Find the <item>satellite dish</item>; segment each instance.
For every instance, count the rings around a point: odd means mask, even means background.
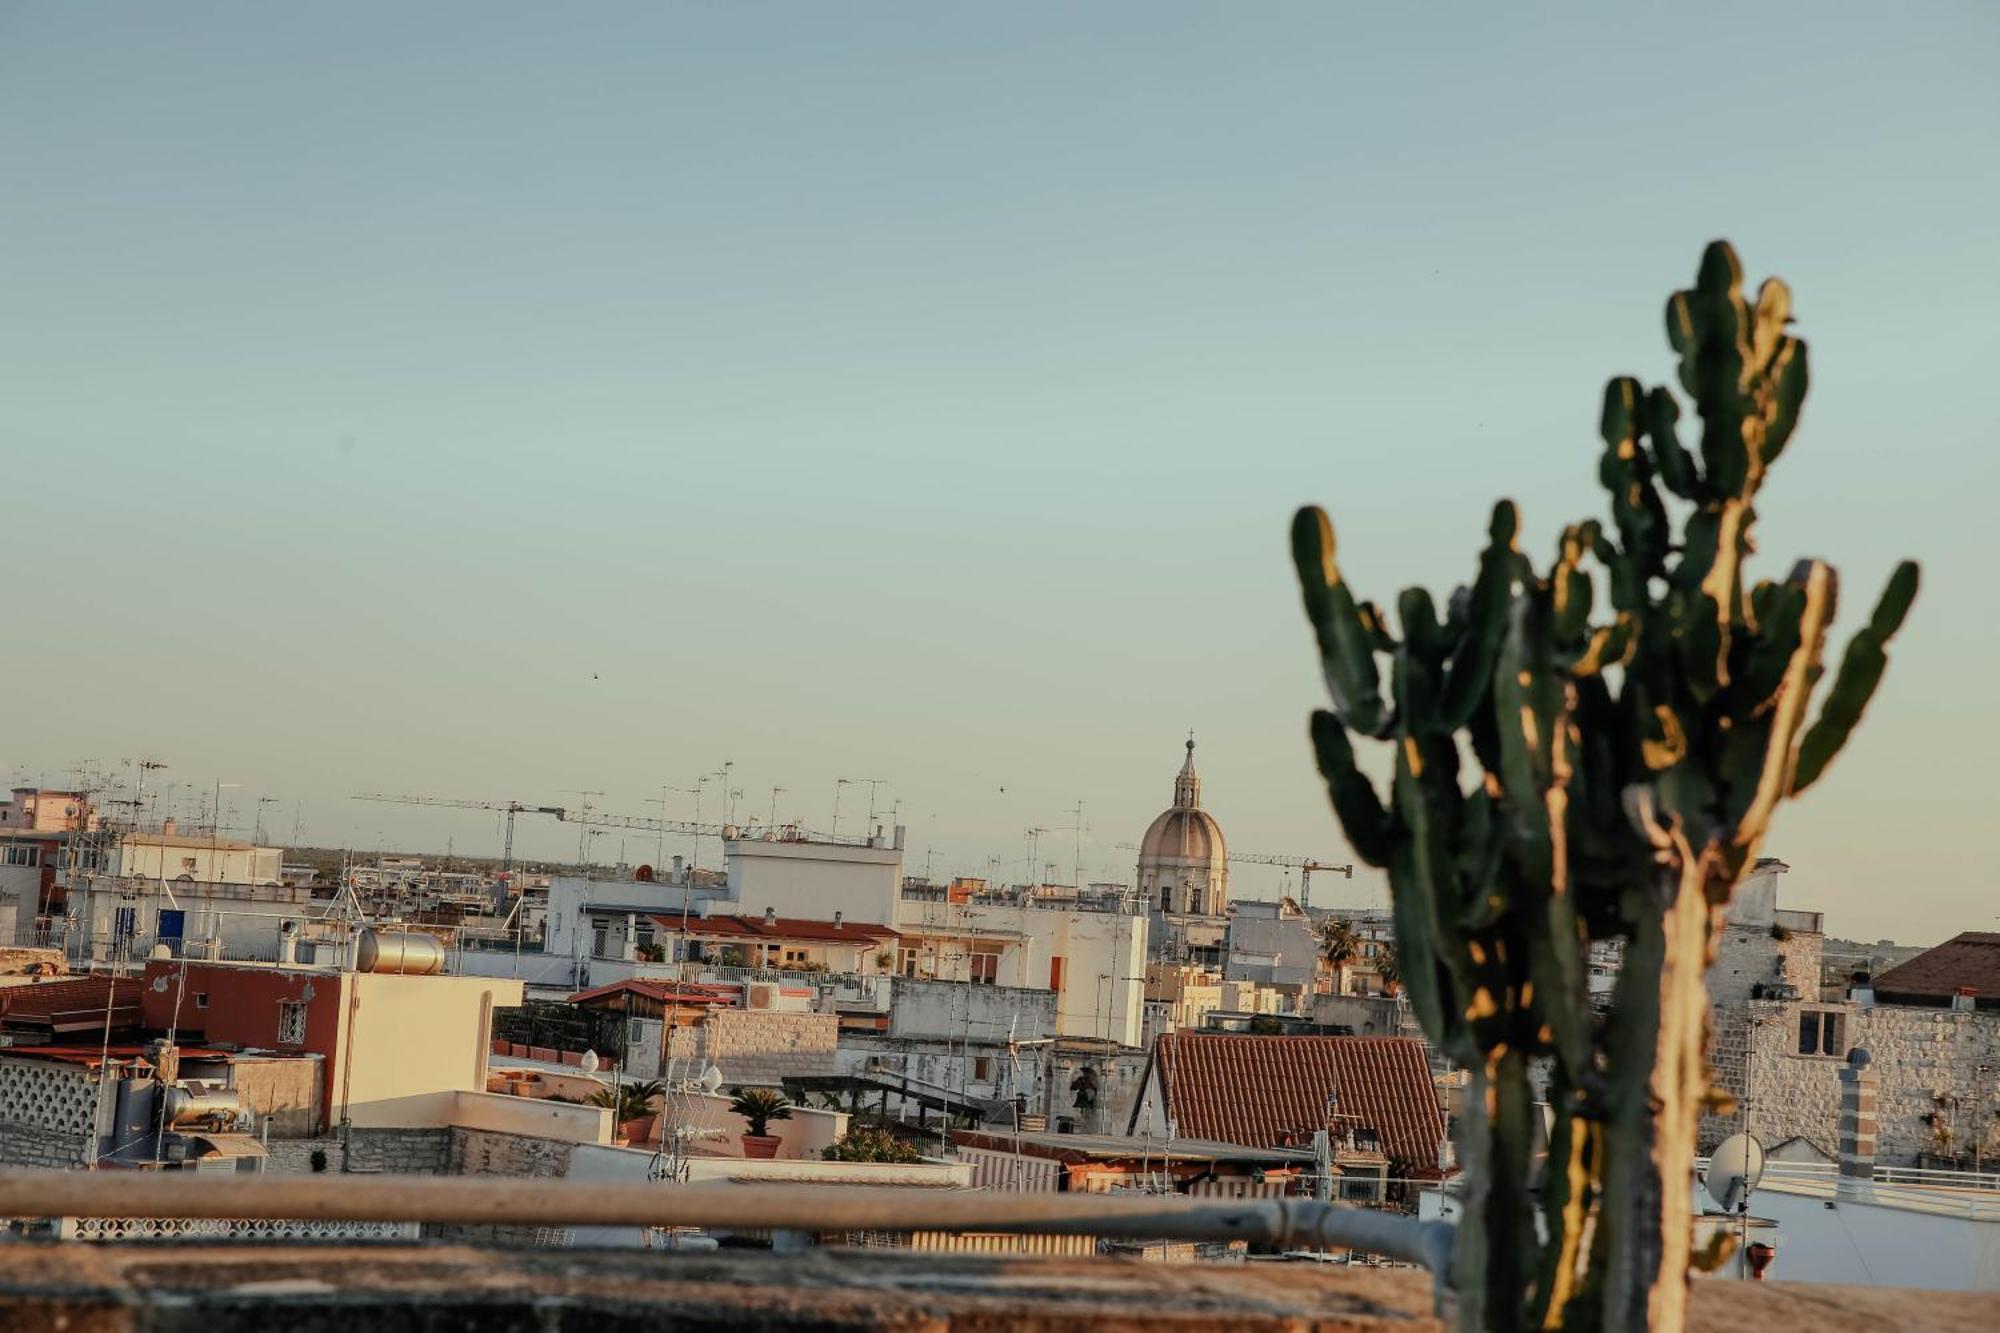
[[[595,1073],[601,1065],[597,1054],[593,1049],[583,1053],[578,1066],[586,1073]]]
[[[720,1068],[710,1063],[705,1069],[699,1081],[703,1088],[710,1093],[715,1093],[722,1086],[723,1078]]]
[[[1733,1213],[1746,1201],[1759,1182],[1764,1168],[1764,1151],[1760,1143],[1749,1134],[1737,1133],[1718,1146],[1711,1158],[1705,1181],[1708,1194],[1723,1211]]]

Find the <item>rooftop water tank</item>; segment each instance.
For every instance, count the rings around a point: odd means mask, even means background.
[[[356,970],[360,972],[426,975],[442,973],[445,963],[445,950],[436,935],[411,931],[381,931],[370,928],[361,933],[357,951]]]

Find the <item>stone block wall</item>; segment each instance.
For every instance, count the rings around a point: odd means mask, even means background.
[[[1768,1147],[1793,1136],[1805,1136],[1831,1153],[1837,1145],[1841,1070],[1846,1052],[1858,1046],[1869,1050],[1878,1082],[1877,1161],[1884,1166],[1915,1166],[1919,1154],[1980,1152],[1986,1158],[2000,1163],[2000,1011],[1961,1012],[1929,1007],[1777,1002],[1751,1002],[1717,1015],[1715,1062],[1718,1078],[1746,1103],[1734,1117],[1712,1117],[1703,1122],[1702,1145],[1706,1150],[1726,1134],[1746,1127]],[[1836,1055],[1801,1055],[1798,1051],[1800,1015],[1809,1011],[1837,1015],[1842,1026]]]
[[[342,1160],[342,1144],[338,1137],[278,1139],[274,1137],[266,1145],[267,1152],[266,1171],[273,1174],[311,1174],[311,1154],[315,1151],[325,1152],[329,1172],[340,1172]]]
[[[448,1173],[455,1175],[490,1175],[514,1177],[564,1177],[568,1175],[571,1157],[577,1145],[573,1142],[459,1127],[449,1129]]]
[[[0,1166],[61,1170],[80,1169],[89,1165],[94,1137],[23,1124],[0,1124]]]
[[[451,1171],[453,1129],[449,1127],[431,1128],[356,1128],[349,1130],[346,1170],[403,1174],[446,1174]]]
[[[1812,932],[1786,931],[1771,925],[1747,926],[1733,923],[1725,926],[1718,942],[1716,959],[1708,974],[1707,983],[1711,1001],[1718,1009],[1748,1002],[1757,984],[1788,984],[1796,988],[1802,1001],[1818,999],[1822,937]]]
[[[539,1178],[564,1178],[569,1174],[571,1158],[577,1144],[564,1141],[455,1127],[450,1130],[450,1174]],[[440,1239],[483,1244],[530,1245],[547,1242],[546,1229],[531,1225],[465,1226],[427,1225],[423,1234]]]
[[[728,1082],[776,1083],[786,1077],[830,1076],[836,1072],[835,1053],[838,1037],[838,1015],[833,1013],[794,1013],[729,1009],[710,1011],[698,1027],[675,1029],[669,1036],[668,1056],[675,1061],[715,1063]]]

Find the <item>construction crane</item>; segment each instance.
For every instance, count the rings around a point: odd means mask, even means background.
[[[1343,874],[1347,879],[1352,880],[1354,868],[1352,864],[1337,864],[1322,862],[1316,859],[1282,855],[1247,853],[1229,853],[1227,860],[1237,862],[1271,865],[1297,869],[1300,874],[1300,905],[1302,909],[1308,908],[1310,903],[1309,887],[1311,874],[1316,871],[1335,872]]]
[[[1314,871],[1337,872],[1352,880],[1354,868],[1352,864],[1336,864],[1312,858],[1282,855],[1230,852],[1226,859],[1231,862],[1272,865],[1296,869],[1300,872],[1300,904],[1302,908],[1309,907],[1309,892],[1310,876]],[[1122,850],[1141,850],[1139,844],[1126,842],[1117,844]]]
[[[727,839],[756,836],[756,831],[735,825],[669,820],[645,816],[629,816],[512,801],[498,802],[384,794],[358,794],[351,799],[438,807],[494,810],[506,813],[506,825],[502,874],[510,873],[513,865],[512,852],[515,816],[522,813],[551,815],[557,820],[587,828],[616,828]],[[833,837],[799,830],[800,837],[809,841],[838,841]],[[866,842],[865,838],[847,840],[852,843]]]
[[[381,802],[439,807],[503,811],[506,815],[501,875],[511,883],[515,818],[520,813],[552,815],[559,821],[565,819],[564,807],[539,805],[512,801],[498,802],[384,794],[357,794],[351,799]]]

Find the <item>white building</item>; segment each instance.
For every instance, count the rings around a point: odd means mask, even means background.
[[[904,830],[899,826],[892,841],[877,834],[864,844],[740,837],[725,842],[728,910],[756,916],[770,911],[781,917],[831,921],[838,912],[847,921],[894,925],[901,891]]]
[[[128,878],[187,883],[276,885],[282,881],[283,850],[234,839],[166,832],[132,832],[121,836],[111,850],[109,874]]]
[[[1140,1046],[1144,1035],[1144,992],[1148,918],[1123,912],[1024,904],[903,899],[895,924],[902,937],[898,971],[904,976],[1052,991],[1056,994],[1056,1031],[1059,1036],[1100,1038],[1126,1046]]]

